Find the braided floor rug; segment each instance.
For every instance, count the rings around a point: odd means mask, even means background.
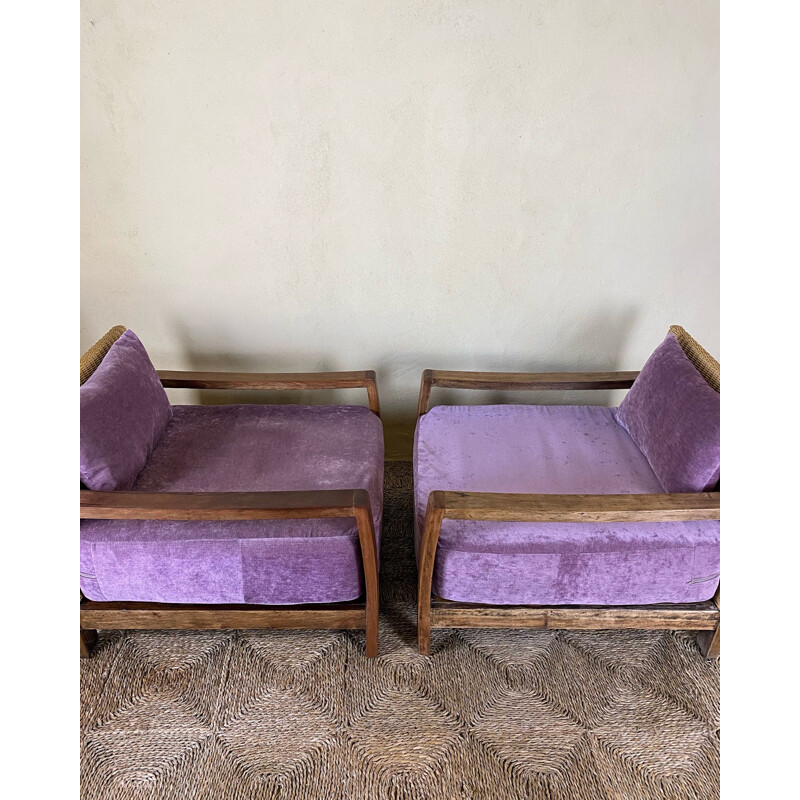
[[[408,463],[387,463],[384,534],[382,543],[380,657],[365,659],[363,634],[355,632],[106,632],[81,668],[82,797],[100,800],[225,800],[373,798],[599,800],[603,798],[716,798],[719,794],[719,662],[703,660],[691,634],[652,632],[572,632],[489,630],[433,631],[432,657],[418,656],[415,644],[415,570],[412,541],[411,467]]]

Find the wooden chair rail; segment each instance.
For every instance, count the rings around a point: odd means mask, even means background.
[[[567,494],[529,494],[434,491],[429,496],[428,508],[441,510],[445,519],[545,522],[647,522],[693,520],[718,520],[720,516],[720,493],[622,494],[577,495]]]
[[[452,371],[425,369],[422,374],[418,407],[418,417],[429,410],[430,395],[432,387],[484,390],[572,390],[623,389],[631,387],[639,371],[523,373]]]
[[[282,390],[366,388],[370,410],[380,417],[380,407],[377,386],[376,374],[373,370],[359,371],[304,373],[244,373],[159,370],[158,374],[163,386],[169,388],[216,389],[241,390]]]
[[[712,601],[694,604],[657,604],[645,606],[485,606],[435,599],[431,602],[431,628],[485,627],[490,628],[542,628],[583,630],[630,629],[669,630],[673,629],[714,630],[718,624],[720,614],[717,605]]]
[[[138,492],[96,492],[84,490],[80,492],[80,519],[196,520],[244,520],[297,519],[343,517],[356,517],[357,509],[370,509],[369,493],[362,489],[338,490],[253,492],[160,492],[156,493]]]
[[[81,603],[80,622],[83,629],[97,630],[108,629],[198,629],[213,630],[236,629],[336,629],[363,630],[366,626],[366,606],[363,600],[354,602],[322,605],[272,606],[243,604],[233,605],[188,605],[128,602],[98,602],[85,600]]]

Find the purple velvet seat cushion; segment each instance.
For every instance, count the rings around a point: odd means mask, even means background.
[[[133,332],[128,330],[113,344],[97,369],[80,388],[80,466],[81,480],[87,488],[97,491],[127,490],[131,488],[171,418],[171,406],[156,372],[142,344]]]
[[[703,378],[688,358],[674,335],[670,333],[648,360],[619,408],[617,418],[645,455],[666,492],[696,492],[713,489],[720,476],[720,396]]]
[[[709,600],[717,588],[719,571],[719,522],[602,523],[540,523],[444,520],[434,570],[434,595],[457,601],[496,604],[589,604],[618,605]],[[418,420],[414,446],[415,524],[417,554],[429,492],[437,490],[525,493],[660,493],[664,490],[643,454],[615,418],[615,409],[601,407],[504,405],[435,407]]]
[[[351,519],[194,522],[182,521],[83,521],[81,525],[81,587],[89,599],[185,603],[240,603],[285,604],[338,602],[358,598],[364,587],[357,527]],[[381,421],[366,408],[343,406],[231,405],[223,406],[175,406],[170,423],[132,489],[139,491],[260,491],[364,488],[369,492],[377,539],[382,519],[383,441]]]

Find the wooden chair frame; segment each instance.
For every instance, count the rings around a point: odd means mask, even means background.
[[[301,491],[162,493],[80,491],[80,519],[199,520],[241,520],[351,518],[356,520],[364,573],[365,597],[348,603],[272,606],[250,604],[228,605],[141,603],[137,602],[94,602],[81,597],[80,614],[80,657],[89,657],[98,629],[347,629],[366,631],[366,656],[377,656],[379,597],[377,552],[369,494],[363,489]],[[247,373],[158,371],[159,379],[166,388],[276,390],[366,388],[371,412],[381,416],[375,371],[312,373]]]
[[[537,628],[589,630],[596,629],[673,629],[698,631],[698,645],[707,658],[719,656],[720,642],[719,589],[713,600],[701,603],[630,606],[499,606],[455,602],[431,597],[436,552],[443,519],[543,522],[647,522],[689,520],[718,520],[720,516],[720,493],[697,493],[594,495],[518,494],[434,491],[429,494],[420,549],[418,579],[418,644],[420,653],[430,654],[430,633],[432,628]],[[639,372],[526,373],[469,372],[425,370],[422,376],[418,408],[418,417],[429,411],[431,389],[435,386],[468,389],[560,390],[591,389],[622,389],[631,387]]]

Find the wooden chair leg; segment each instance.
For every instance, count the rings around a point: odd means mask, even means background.
[[[366,637],[366,656],[371,658],[377,656],[378,652],[378,617],[377,613],[371,614],[368,607],[367,612]]]
[[[418,648],[421,655],[430,655],[430,597],[427,598],[427,602],[424,601],[424,594],[418,601]]]
[[[437,492],[432,492],[429,496],[423,531],[418,568],[418,590],[417,594],[418,616],[418,647],[420,654],[430,655],[431,609],[431,600],[433,573],[436,553],[441,526],[444,516],[444,509],[436,504]]]
[[[366,601],[366,657],[375,657],[378,653],[379,590],[377,556],[372,515],[369,505],[362,507],[354,508],[359,536],[364,574]]]
[[[97,631],[89,629],[80,629],[80,658],[90,658],[92,648],[97,640]]]
[[[704,656],[708,659],[714,659],[719,657],[720,653],[720,624],[718,620],[717,627],[713,630],[699,631],[697,635],[697,641],[699,648]],[[721,607],[721,583],[717,589],[713,599],[718,609]]]
[[[714,659],[719,657],[720,653],[720,626],[718,625],[714,630],[707,630],[699,631],[697,635],[697,642],[702,654],[708,659]]]

